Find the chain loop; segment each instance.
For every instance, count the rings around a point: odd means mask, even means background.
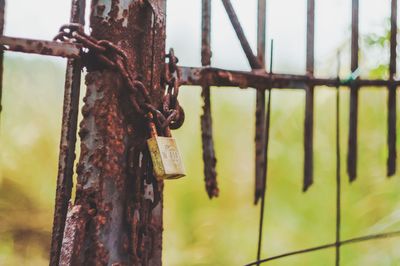
[[[165,56],[168,61],[168,69],[163,80],[163,84],[166,89],[162,101],[162,107],[160,112],[152,103],[148,90],[140,80],[136,79],[130,70],[128,57],[124,50],[108,40],[97,40],[84,32],[82,25],[74,23],[66,24],[60,27],[60,32],[55,36],[54,40],[64,42],[79,43],[83,45],[81,53],[84,59],[87,56],[94,56],[100,62],[106,66],[116,70],[120,73],[122,78],[129,90],[129,99],[135,112],[144,117],[150,112],[152,114],[158,128],[163,131],[168,132],[168,128],[175,129],[179,128],[184,123],[184,112],[178,101],[180,73],[177,64],[179,60],[175,57],[174,50],[170,49],[169,53]]]

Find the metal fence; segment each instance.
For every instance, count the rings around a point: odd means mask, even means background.
[[[315,0],[307,0],[307,13],[306,64],[305,75],[278,74],[272,72],[272,46],[270,59],[271,65],[268,73],[265,68],[266,26],[266,0],[258,0],[257,54],[253,53],[230,0],[221,0],[247,58],[252,71],[235,71],[211,67],[211,0],[202,0],[202,40],[201,55],[202,67],[179,67],[180,79],[178,84],[201,86],[204,105],[201,119],[202,127],[203,153],[206,189],[210,198],[218,196],[218,188],[215,168],[216,162],[213,144],[210,98],[210,87],[218,86],[248,88],[255,88],[257,92],[256,102],[255,165],[255,205],[261,200],[257,260],[246,265],[254,265],[294,255],[331,248],[336,248],[336,265],[340,265],[340,246],[352,244],[373,239],[400,236],[400,231],[391,232],[349,239],[341,239],[341,191],[339,133],[339,87],[348,87],[350,91],[350,105],[347,170],[350,181],[354,181],[357,176],[357,143],[358,99],[359,89],[367,87],[382,87],[388,89],[388,135],[387,176],[396,174],[396,89],[400,84],[395,78],[396,71],[397,23],[397,0],[391,0],[390,59],[388,79],[362,79],[357,76],[344,80],[337,78],[319,78],[314,76],[314,36]],[[336,238],[331,243],[261,259],[263,221],[266,205],[265,198],[267,178],[268,152],[271,98],[273,89],[305,89],[304,152],[304,171],[303,192],[313,184],[313,165],[314,91],[319,86],[327,86],[336,88],[336,151],[337,155],[336,170]],[[2,50],[31,53],[69,58],[67,66],[59,165],[61,169],[58,178],[52,248],[52,254],[59,252],[64,229],[67,209],[72,187],[72,179],[78,114],[80,74],[82,66],[80,60],[82,45],[75,43],[14,38],[3,36],[4,14],[5,0],[0,0],[0,42]],[[359,67],[359,0],[352,0],[351,47],[351,70],[354,75]],[[84,1],[72,0],[71,22],[84,25]],[[0,81],[2,76],[3,51],[0,52]],[[267,106],[265,106],[267,91],[268,95]]]

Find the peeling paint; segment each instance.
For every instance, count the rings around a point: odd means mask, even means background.
[[[134,3],[134,0],[112,0],[114,1],[106,0],[99,0],[94,4],[93,11],[93,15],[98,17],[103,18],[104,21],[109,22],[110,22],[110,20],[118,21],[122,21],[122,26],[127,28],[128,24],[128,14],[129,8],[132,3]],[[117,9],[117,12],[113,12],[113,8]]]

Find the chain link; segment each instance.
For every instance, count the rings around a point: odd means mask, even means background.
[[[162,107],[159,111],[152,103],[148,90],[142,82],[136,78],[130,70],[128,57],[125,51],[110,41],[104,40],[97,40],[84,32],[82,25],[74,23],[72,23],[61,26],[59,33],[54,38],[54,40],[64,42],[78,43],[83,45],[82,51],[82,58],[84,64],[88,62],[88,57],[95,57],[99,61],[108,67],[117,70],[120,74],[129,91],[129,99],[132,106],[136,113],[147,119],[152,118],[156,124],[158,129],[163,132],[168,132],[169,128],[176,129],[182,126],[185,117],[183,109],[179,104],[178,98],[180,74],[177,66],[178,60],[172,48],[166,56],[168,62],[162,82],[166,89],[162,101]],[[148,117],[148,113],[153,114]]]

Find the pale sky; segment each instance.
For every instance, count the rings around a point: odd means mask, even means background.
[[[306,0],[267,0],[267,40],[274,38],[274,72],[285,73],[303,74],[305,69],[306,37]],[[340,46],[345,45],[344,54],[349,53],[350,21],[350,14],[351,0],[316,0],[315,58],[316,62],[316,73],[325,76],[335,76],[336,66],[335,52]],[[56,33],[60,25],[69,21],[70,4],[71,0],[7,0],[6,15],[5,35],[44,39],[51,39]],[[201,0],[167,0],[167,48],[173,46],[180,60],[181,65],[200,66],[200,24]],[[213,52],[212,65],[218,67],[232,69],[249,70],[248,64],[220,0],[213,0],[212,10],[212,48]],[[390,14],[390,0],[360,0],[360,34],[375,33],[382,33],[386,20]],[[247,36],[255,52],[256,36],[256,0],[231,0]],[[374,58],[373,62],[388,62],[388,51],[379,51],[380,57]],[[345,59],[342,63],[343,67],[342,72],[348,72],[349,62]],[[365,62],[365,67],[372,62]],[[28,58],[32,55],[23,55]]]

